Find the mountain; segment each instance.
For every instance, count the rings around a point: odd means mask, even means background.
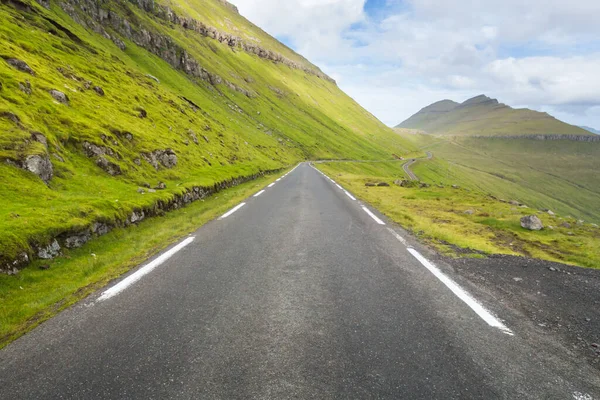
[[[77,246],[112,227],[122,226],[200,198],[219,189],[307,159],[334,158],[379,159],[410,151],[413,147],[337,88],[336,83],[321,70],[241,16],[235,7],[223,0],[12,0],[0,2],[0,174],[0,263],[46,254],[56,246]]]
[[[484,136],[510,136],[533,135],[573,135],[582,136],[591,134],[582,128],[567,124],[546,113],[534,111],[529,109],[514,109],[510,107],[484,95],[479,95],[460,104],[450,100],[443,100],[426,107],[396,127],[398,128],[417,129],[433,134]]]
[[[595,129],[590,127],[584,126],[580,126],[580,128],[581,128],[595,134],[600,135],[600,130]]]

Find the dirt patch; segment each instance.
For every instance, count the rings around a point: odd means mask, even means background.
[[[499,300],[507,303],[524,314],[542,334],[556,334],[567,347],[586,360],[594,367],[600,371],[600,270],[587,269],[546,261],[521,257],[497,255],[484,259],[445,259],[446,262],[454,267],[457,273],[477,286],[481,285],[496,296]]]

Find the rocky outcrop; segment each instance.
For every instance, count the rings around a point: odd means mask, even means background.
[[[121,175],[122,171],[119,165],[113,162],[102,156],[96,159],[96,165],[102,169],[110,175],[113,176]]]
[[[534,215],[529,215],[531,216],[526,216],[521,218],[520,223],[521,221],[521,226],[525,229],[536,231],[542,230],[544,226],[542,222],[538,217]]]
[[[155,169],[159,170],[159,162],[163,167],[171,169],[176,166],[178,161],[177,155],[175,153],[172,149],[166,149],[164,150],[156,150],[150,153],[142,153],[140,154],[142,158],[152,165]]]
[[[43,154],[41,155],[31,155],[26,157],[22,164],[23,169],[31,172],[39,177],[43,181],[48,184],[52,178],[53,174],[53,166],[47,154]]]
[[[15,68],[23,72],[30,74],[30,75],[35,76],[35,73],[31,67],[25,62],[21,60],[14,58],[5,58],[6,63]]]
[[[57,101],[60,103],[64,104],[68,104],[69,103],[69,99],[67,95],[64,93],[60,91],[53,89],[49,91],[50,95]]]
[[[138,223],[147,218],[162,215],[166,212],[184,207],[188,204],[205,198],[221,191],[261,177],[266,173],[275,173],[281,170],[275,170],[262,172],[247,176],[234,178],[216,183],[214,185],[202,187],[196,186],[189,188],[182,193],[174,194],[169,200],[160,200],[156,203],[143,209],[134,210],[125,220],[110,223],[99,221],[93,222],[89,228],[83,230],[80,229],[64,232],[45,244],[33,244],[30,249],[22,251],[15,260],[4,260],[0,254],[0,273],[17,274],[19,270],[27,266],[32,258],[45,259],[52,259],[59,256],[62,248],[75,248],[80,247],[93,238],[105,235],[116,227],[124,227]],[[163,182],[161,187],[166,188]]]
[[[144,27],[136,21],[130,21],[120,14],[127,15],[135,18],[133,13],[119,12],[108,4],[99,0],[59,0],[58,5],[78,23],[110,39],[121,48],[125,48],[123,41],[114,35],[109,33],[107,29],[115,32],[163,59],[175,68],[215,85],[223,83],[231,89],[243,93],[247,96],[252,97],[253,93],[224,79],[218,75],[207,70],[183,48],[168,36],[152,31],[150,27]],[[334,83],[336,82],[315,67],[309,67],[291,60],[276,52],[264,48],[255,43],[242,40],[240,37],[223,32],[191,18],[179,16],[169,8],[150,0],[130,0],[131,3],[158,18],[217,41],[226,44],[230,47],[242,50],[267,60],[283,64],[291,68],[301,70],[307,73]]]

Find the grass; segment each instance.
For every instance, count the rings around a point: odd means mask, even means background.
[[[148,219],[128,228],[117,229],[75,250],[65,250],[64,256],[50,261],[37,261],[16,276],[0,275],[0,347],[4,346],[14,339],[32,329],[45,320],[104,286],[113,279],[128,271],[170,244],[175,242],[222,213],[276,179],[276,176],[268,176],[226,190],[204,200],[193,203],[186,207],[166,214],[162,217]],[[42,270],[38,267],[44,264],[50,265],[48,270]]]
[[[405,135],[416,146],[432,152],[435,158],[429,162],[420,162],[411,168],[422,180],[450,185],[457,184],[483,194],[489,194],[508,200],[515,200],[537,209],[550,209],[560,214],[600,224],[600,175],[596,174],[600,166],[600,143],[586,143],[571,141],[540,141],[524,139],[478,138],[446,138],[427,135]]]
[[[31,11],[15,8],[9,3],[0,3],[0,56],[22,59],[36,72],[35,76],[19,71],[0,59],[0,113],[9,112],[19,117],[19,123],[0,116],[0,262],[11,260],[24,250],[32,254],[34,245],[43,244],[60,233],[90,226],[93,221],[119,221],[136,209],[145,208],[194,186],[207,186],[231,178],[284,167],[305,159],[386,159],[412,150],[412,145],[385,126],[346,95],[333,83],[302,71],[268,61],[159,20],[136,7],[135,2],[103,2],[114,12],[127,17],[132,25],[169,37],[200,62],[204,68],[255,94],[250,98],[221,84],[214,86],[174,69],[167,62],[123,37],[126,48],[124,52],[111,41],[79,25],[52,2],[50,11],[32,1],[26,0]],[[317,68],[216,0],[198,1],[166,1],[181,15],[186,15],[258,43],[310,68]],[[47,154],[54,165],[54,176],[48,187],[34,175],[4,162],[10,160],[19,162],[33,154]],[[83,153],[83,141],[112,149],[116,155],[106,157],[122,169],[122,175],[111,177]],[[155,169],[140,157],[140,153],[172,148],[178,158],[177,167]],[[136,191],[140,185],[166,182],[167,190],[141,196]],[[48,92],[51,88],[61,90],[69,96],[69,105],[57,103]],[[43,133],[48,141],[48,149],[29,138],[34,130]],[[103,88],[104,96],[85,88],[86,80]],[[30,81],[32,93],[27,95],[18,86]],[[134,140],[126,140],[120,132],[131,132]],[[140,118],[140,108],[147,112],[147,118]],[[200,142],[195,144],[190,133],[194,133]],[[148,74],[157,77],[160,83],[148,78]]]
[[[387,182],[391,184],[395,179],[406,179],[401,168],[401,163],[326,163],[317,165],[323,172],[331,176],[361,199],[371,204],[393,220],[414,233],[418,237],[445,254],[453,256],[481,257],[492,254],[507,254],[531,257],[591,268],[600,268],[600,229],[589,224],[579,225],[575,219],[557,215],[553,216],[531,208],[521,208],[492,198],[478,191],[462,187],[457,189],[437,183],[427,188],[405,188],[394,185],[387,187],[365,187],[366,182]],[[537,213],[547,228],[538,232],[525,230],[520,225],[520,217]],[[562,227],[563,223],[570,223],[570,228]],[[424,160],[420,165],[427,165]]]

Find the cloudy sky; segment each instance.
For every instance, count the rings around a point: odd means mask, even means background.
[[[600,128],[600,1],[596,0],[260,0],[229,0],[237,5],[243,15],[306,57],[335,79],[340,87],[388,125],[395,125],[432,102],[446,98],[461,101],[482,93],[515,107],[527,107],[547,112],[570,123]]]

